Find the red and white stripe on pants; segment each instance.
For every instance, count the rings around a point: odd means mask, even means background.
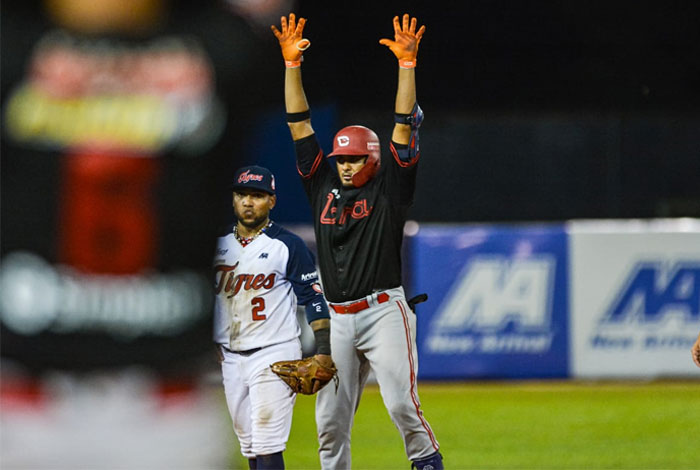
[[[321,465],[323,469],[342,469],[351,467],[350,440],[353,417],[359,403],[361,394],[371,370],[376,378],[383,399],[392,420],[401,433],[409,460],[423,459],[436,452],[439,446],[430,426],[422,414],[417,388],[416,318],[407,305],[402,287],[382,291],[389,294],[389,300],[382,303],[377,301],[378,292],[368,298],[369,308],[352,314],[342,314],[331,311],[331,345],[333,359],[338,369],[339,385],[337,394],[334,387],[328,386],[320,391],[316,404],[316,417],[319,436]]]

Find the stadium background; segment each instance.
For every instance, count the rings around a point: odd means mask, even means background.
[[[290,8],[309,19],[307,35],[313,43],[304,61],[304,77],[315,127],[326,151],[335,130],[348,123],[365,123],[386,140],[392,123],[396,66],[377,39],[390,36],[390,17],[408,11],[428,27],[417,68],[418,96],[427,118],[421,132],[423,154],[406,253],[406,274],[413,290],[427,287],[419,279],[443,279],[442,285],[428,284],[430,301],[419,307],[419,319],[432,319],[452,286],[479,255],[497,256],[512,264],[524,240],[535,247],[534,252],[570,263],[575,251],[581,260],[597,253],[571,247],[571,239],[595,235],[586,220],[614,221],[613,236],[625,233],[624,246],[636,246],[629,258],[582,269],[584,286],[607,274],[621,294],[650,248],[659,264],[660,287],[631,293],[667,295],[674,271],[689,264],[688,277],[678,278],[686,290],[666,302],[682,299],[680,314],[669,313],[670,325],[684,336],[668,358],[627,375],[624,353],[592,358],[596,364],[619,360],[624,363],[605,372],[594,367],[581,375],[586,378],[629,379],[683,378],[683,384],[654,387],[650,392],[672,404],[652,409],[650,402],[633,400],[642,385],[634,381],[609,396],[605,384],[593,385],[597,403],[565,387],[533,407],[530,386],[575,376],[557,354],[573,349],[568,316],[574,309],[568,301],[558,310],[562,339],[544,359],[507,353],[489,358],[457,353],[458,376],[446,377],[444,368],[421,368],[425,383],[447,377],[458,392],[426,391],[426,411],[442,417],[435,425],[448,457],[452,448],[468,449],[483,436],[473,430],[480,422],[455,422],[449,411],[466,411],[473,402],[484,421],[504,423],[488,430],[490,436],[559,424],[562,435],[579,440],[577,415],[589,428],[588,436],[604,436],[589,445],[587,457],[569,460],[562,454],[584,452],[558,441],[561,453],[534,442],[494,441],[492,455],[454,454],[452,468],[692,468],[693,442],[679,427],[696,436],[700,413],[699,384],[684,343],[699,332],[700,202],[700,27],[700,8],[696,2],[626,1],[357,1],[348,6],[301,0],[294,2],[270,2],[284,15]],[[106,367],[85,371],[85,364],[39,367],[33,351],[20,353],[31,364],[30,387],[19,390],[27,399],[16,400],[16,351],[8,358],[7,328],[3,323],[3,405],[1,462],[10,469],[35,464],[56,469],[78,460],[89,467],[112,468],[139,463],[155,468],[173,464],[167,450],[207,442],[179,466],[192,469],[235,451],[216,376],[216,366],[203,347],[204,335],[171,357],[178,358],[164,374],[141,370],[142,362],[167,363],[169,353],[136,343],[123,343],[124,358],[157,357],[158,361],[120,360],[122,368]],[[282,104],[283,75],[277,47],[264,19],[251,25],[258,62],[244,93],[227,93],[226,102],[235,117],[249,123],[219,145],[213,171],[220,182],[237,165],[254,162],[268,166],[277,174],[279,193],[274,219],[308,235],[309,211],[297,179]],[[436,256],[420,248],[422,230],[459,230],[458,237],[486,233],[485,244],[462,257]],[[288,460],[290,468],[309,468],[315,452],[310,407],[303,401],[296,417]],[[39,10],[39,2],[26,2],[23,6],[3,7],[3,70],[9,70],[29,52],[30,43],[6,39],[21,31],[12,13]],[[356,437],[354,450],[365,468],[404,468],[398,440],[385,453],[371,451],[375,442]],[[637,428],[655,429],[651,437],[670,436],[648,459],[630,442],[656,444],[642,433],[625,434],[612,423],[632,417]],[[528,378],[521,391],[501,398],[524,406],[508,415],[502,403],[484,404],[478,393],[493,394],[492,385],[510,390],[521,385],[516,378]],[[3,258],[25,226],[17,226],[17,209],[3,204]],[[365,432],[388,424],[372,390],[364,404],[376,414],[357,417]],[[231,218],[228,194],[222,187],[205,215],[222,225]],[[189,12],[216,2],[170,1],[171,15],[186,24]],[[191,261],[206,251],[179,237],[176,246]],[[570,422],[537,414],[551,404],[561,414],[579,405]],[[518,312],[505,312],[504,334],[518,333]],[[556,282],[571,296],[574,274],[557,271]],[[168,405],[155,414],[149,395],[155,386]],[[193,397],[190,386],[193,364],[205,393]],[[226,61],[228,41],[212,49],[216,60]],[[180,431],[156,441],[145,439],[166,427]],[[26,444],[38,450],[33,461],[21,460]],[[12,174],[3,150],[3,185]],[[619,449],[620,455],[595,459],[606,448]],[[447,364],[440,356],[420,359],[422,364]],[[3,73],[3,116],[10,81]],[[147,418],[144,433],[132,433],[132,425]],[[185,230],[192,219],[183,216],[177,229]],[[531,230],[553,236],[541,243]],[[511,380],[484,385],[474,379]],[[213,27],[210,36],[226,33]],[[473,431],[460,434],[463,425]]]
[[[307,33],[314,41],[303,68],[306,90],[314,109],[327,104],[332,121],[329,132],[348,122],[364,122],[385,136],[389,132],[395,80],[394,66],[376,40],[386,33],[387,18],[408,9],[427,25],[417,76],[419,98],[428,118],[420,136],[427,157],[419,175],[416,203],[411,214],[415,220],[447,222],[558,220],[581,218],[696,216],[700,215],[700,188],[694,181],[700,171],[697,142],[700,92],[696,86],[700,65],[700,8],[694,2],[624,1],[470,1],[434,2],[353,2],[352,6],[331,9],[319,2],[301,2],[299,12],[309,18]],[[283,205],[276,218],[308,222],[308,215],[298,210],[305,205],[296,198],[280,198]],[[260,152],[270,163],[290,144],[282,142],[275,152]],[[361,25],[362,33],[345,33],[354,24]],[[460,205],[446,203],[454,199],[458,187]],[[281,91],[281,73],[274,83]],[[330,137],[324,134],[323,145],[329,145]]]

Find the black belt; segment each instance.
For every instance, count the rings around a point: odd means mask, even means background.
[[[222,348],[231,353],[240,355],[245,356],[249,356],[263,349],[262,347],[255,348],[247,350],[239,351],[235,351],[228,348],[222,345],[221,346]]]

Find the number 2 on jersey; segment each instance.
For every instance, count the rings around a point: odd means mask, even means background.
[[[251,304],[253,305],[252,314],[252,318],[254,321],[265,320],[267,315],[260,314],[265,308],[265,302],[264,298],[260,297],[256,297],[251,300]]]

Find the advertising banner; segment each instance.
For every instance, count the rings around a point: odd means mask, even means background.
[[[412,289],[415,293],[426,292],[430,299],[417,307],[418,326],[419,377],[429,379],[565,377],[568,371],[567,238],[563,225],[523,226],[432,226],[422,226],[411,240]]]
[[[672,220],[601,222],[579,222],[570,224],[572,351],[572,374],[577,377],[647,377],[697,375],[697,368],[691,361],[690,350],[700,331],[700,221],[689,219]]]

